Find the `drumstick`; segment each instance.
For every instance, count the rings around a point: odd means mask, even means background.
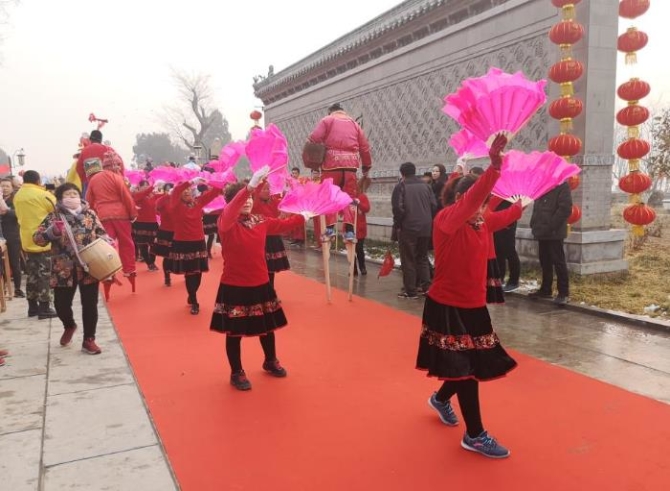
[[[329,269],[330,245],[330,240],[327,236],[325,241],[320,238],[321,244],[323,261],[324,265],[324,270],[326,289],[326,294],[328,303],[331,303],[332,296],[331,295],[330,270]],[[322,237],[325,235],[326,227],[325,215],[320,215],[319,219]]]

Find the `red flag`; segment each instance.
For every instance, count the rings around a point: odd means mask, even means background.
[[[395,267],[395,261],[390,249],[386,251],[382,265],[378,274],[378,278],[384,276],[388,276]]]

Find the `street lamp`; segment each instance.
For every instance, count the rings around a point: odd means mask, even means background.
[[[25,159],[26,155],[24,149],[22,148],[12,153],[14,154],[9,159],[8,157],[9,163],[9,172],[10,176],[13,176],[12,165],[12,158],[13,157],[16,157],[18,160],[18,167],[23,167],[25,163]]]
[[[201,154],[203,147],[201,144],[197,143],[193,146],[194,153],[195,151],[196,162],[198,165],[200,164]]]

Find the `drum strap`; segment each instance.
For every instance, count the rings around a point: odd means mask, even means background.
[[[63,214],[60,214],[60,219],[63,221],[66,234],[67,235],[73,250],[80,264],[85,272],[88,273],[89,271],[89,267],[83,260],[79,254],[79,249],[74,238],[72,231],[68,222],[66,218]]]

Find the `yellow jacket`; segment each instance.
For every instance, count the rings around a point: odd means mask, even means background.
[[[70,169],[68,173],[66,178],[66,182],[75,184],[81,191],[82,189],[82,185],[81,180],[77,172],[77,161],[76,158]]]
[[[14,198],[14,205],[20,229],[20,234],[22,249],[27,252],[36,253],[50,251],[51,245],[41,247],[35,244],[33,240],[33,235],[37,230],[45,217],[54,210],[56,200],[55,197],[41,186],[34,184],[24,183],[17,192]]]

